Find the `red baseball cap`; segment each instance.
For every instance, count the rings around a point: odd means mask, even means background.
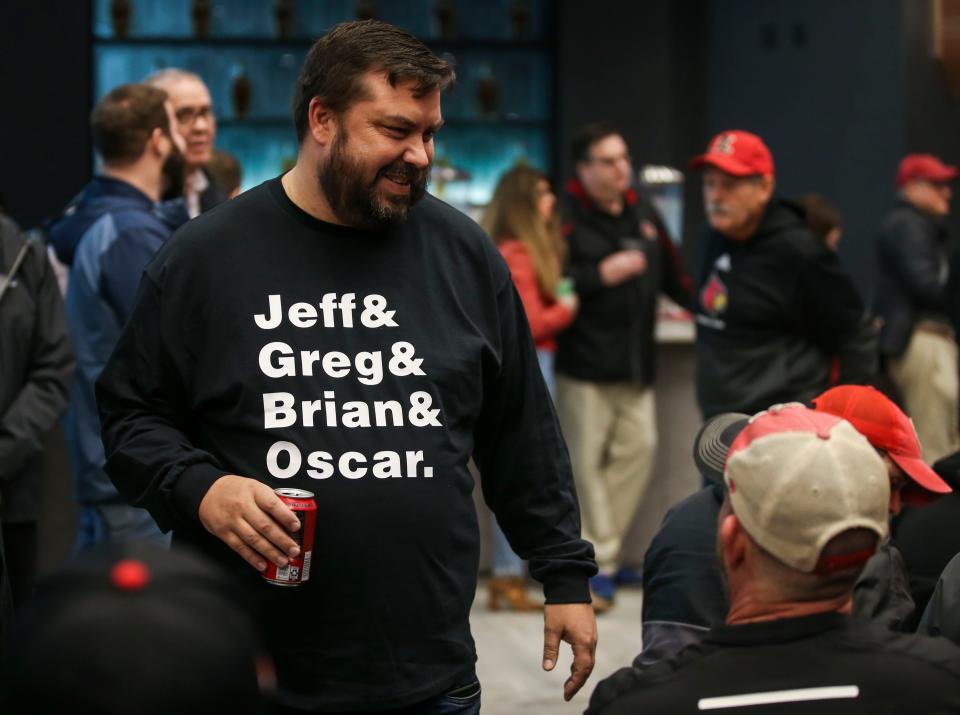
[[[921,445],[912,421],[895,403],[873,387],[856,385],[842,385],[830,389],[812,400],[816,410],[842,417],[851,423],[874,447],[883,451],[912,479],[913,488],[904,489],[904,498],[908,503],[919,504],[926,503],[953,490],[922,460]]]
[[[708,165],[713,166],[728,174],[739,177],[759,175],[772,177],[774,173],[774,163],[770,151],[759,136],[742,130],[729,130],[720,133],[713,138],[706,152],[692,159],[690,163],[691,168],[701,168]]]
[[[899,164],[896,180],[896,184],[898,188],[913,180],[924,180],[932,182],[946,182],[955,179],[960,173],[956,166],[943,164],[938,157],[930,154],[911,154],[904,157]]]

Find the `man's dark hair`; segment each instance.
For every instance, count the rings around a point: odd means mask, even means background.
[[[296,83],[293,102],[294,120],[298,141],[302,141],[309,125],[308,112],[311,100],[316,97],[335,113],[341,114],[366,93],[361,78],[366,73],[374,70],[383,72],[390,84],[395,87],[401,81],[415,81],[415,96],[420,97],[438,89],[443,90],[454,82],[455,74],[450,62],[438,57],[418,39],[403,29],[375,20],[363,20],[338,24],[316,42],[308,53]]]
[[[94,144],[104,161],[109,164],[134,162],[142,156],[147,141],[154,130],[160,127],[168,136],[170,132],[168,116],[165,105],[168,96],[164,90],[143,84],[125,84],[113,89],[97,103],[91,114],[91,125]]]
[[[796,202],[804,208],[807,225],[819,238],[824,239],[833,229],[842,226],[842,218],[838,209],[822,195],[811,193],[800,197]]]
[[[579,163],[588,161],[591,147],[598,142],[610,136],[622,136],[621,132],[609,125],[601,123],[591,123],[580,128],[575,134],[571,144],[571,153],[574,163]]]
[[[212,153],[211,158],[205,168],[213,177],[216,182],[228,193],[240,188],[242,181],[242,168],[236,157],[228,152],[216,149]]]

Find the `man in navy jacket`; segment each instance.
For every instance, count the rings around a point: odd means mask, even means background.
[[[115,88],[96,105],[91,118],[94,139],[105,168],[84,191],[80,205],[50,231],[64,251],[73,247],[67,299],[68,324],[77,355],[77,368],[67,416],[66,433],[74,472],[76,494],[81,507],[78,548],[106,542],[164,538],[147,511],[127,505],[102,469],[105,461],[93,387],[109,357],[130,312],[143,268],[178,225],[161,211],[158,203],[164,186],[165,168],[178,163],[182,141],[176,130],[165,91],[153,87],[133,84]],[[182,173],[182,167],[174,167],[173,174]]]
[[[944,219],[949,214],[951,193],[949,182],[958,176],[958,168],[945,165],[932,155],[914,154],[902,159],[897,175],[898,203],[883,221],[876,245],[879,272],[877,285],[875,312],[884,321],[880,337],[880,352],[885,357],[890,376],[904,398],[906,410],[914,419],[926,460],[932,463],[960,449],[958,434],[958,402],[957,347],[950,319],[949,288],[950,273],[947,252],[948,236]]]

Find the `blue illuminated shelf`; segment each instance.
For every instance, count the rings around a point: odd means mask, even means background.
[[[255,37],[211,36],[201,37],[179,36],[144,36],[119,38],[115,37],[94,37],[94,44],[141,46],[160,45],[202,47],[287,47],[299,49],[308,49],[318,38],[302,37],[279,38],[275,37]],[[454,52],[466,50],[507,51],[526,51],[541,52],[553,50],[554,44],[541,41],[516,41],[493,39],[428,40],[424,43],[437,52]]]
[[[520,159],[549,172],[554,164],[556,53],[554,0],[293,0],[294,15],[285,35],[279,31],[276,0],[94,0],[92,28],[95,101],[120,83],[137,82],[157,70],[176,66],[199,74],[209,86],[218,124],[216,146],[237,156],[243,168],[243,188],[249,188],[283,171],[297,155],[290,105],[297,74],[312,43],[336,23],[354,18],[362,5],[375,8],[380,18],[407,29],[454,63],[458,81],[443,96],[444,129],[436,137],[436,160],[466,170],[472,179],[435,188],[447,200],[465,207],[488,202],[500,174]],[[452,34],[441,22],[441,4],[455,16]],[[207,13],[207,31],[198,35],[197,12],[202,6]],[[129,9],[124,31],[115,12],[121,5]],[[516,11],[525,6],[525,31],[521,33]]]
[[[445,117],[441,133],[450,128],[474,128],[517,127],[539,129],[552,127],[552,121],[548,120],[503,117],[481,118],[455,118]],[[216,119],[219,128],[237,127],[235,126],[272,128],[277,127],[293,127],[292,116],[284,117],[253,117],[239,118],[229,117]]]

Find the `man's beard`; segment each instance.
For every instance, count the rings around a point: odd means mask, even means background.
[[[332,145],[329,158],[318,167],[317,175],[320,186],[331,208],[338,220],[349,226],[370,229],[380,228],[400,223],[406,220],[411,207],[425,195],[429,166],[420,169],[402,161],[396,161],[380,169],[369,184],[364,177],[364,168],[347,153],[346,146],[348,139],[346,132],[341,129]],[[395,196],[395,200],[382,199],[376,187],[377,181],[384,175],[409,183],[408,195]]]
[[[167,200],[181,197],[184,193],[186,169],[185,157],[175,144],[162,167],[162,189],[161,194],[163,199]]]

